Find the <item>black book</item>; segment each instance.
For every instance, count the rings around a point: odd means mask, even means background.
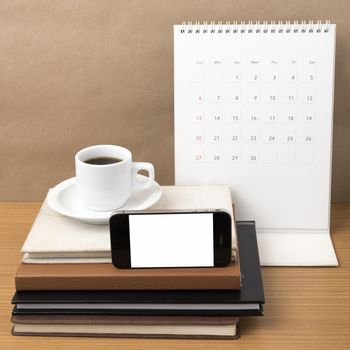
[[[241,290],[216,290],[202,291],[198,290],[150,291],[30,291],[16,292],[11,302],[16,305],[13,310],[13,315],[38,314],[102,314],[125,315],[214,315],[218,316],[227,315],[233,316],[254,315],[263,315],[264,294],[255,228],[255,223],[250,221],[237,222],[237,233],[242,280]]]

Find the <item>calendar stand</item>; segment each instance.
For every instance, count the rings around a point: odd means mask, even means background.
[[[266,232],[266,230],[257,230],[257,236],[261,266],[338,266],[337,259],[329,232],[307,232],[303,231],[295,232]]]
[[[175,185],[229,184],[236,210],[236,220],[255,220],[262,265],[325,266],[334,266],[338,264],[329,232],[331,179],[335,52],[335,24],[317,22],[255,23],[188,23],[174,27]]]

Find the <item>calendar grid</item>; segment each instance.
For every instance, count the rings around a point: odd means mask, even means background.
[[[255,219],[258,229],[329,230],[329,216],[332,146],[335,36],[335,24],[316,22],[228,23],[186,23],[174,27],[175,159],[175,183],[179,185],[213,184],[226,183],[230,184],[238,220]]]

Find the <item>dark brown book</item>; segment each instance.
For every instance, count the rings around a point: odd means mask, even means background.
[[[175,268],[153,269],[117,269],[111,264],[20,264],[15,279],[16,291],[63,290],[167,290],[201,290],[224,289],[236,290],[240,288],[241,284],[239,263],[238,261],[225,267],[216,268]]]
[[[208,316],[126,316],[100,315],[22,315],[22,316],[12,316],[13,330],[13,335],[36,335],[59,336],[121,337],[167,338],[210,338],[233,339],[238,337],[238,318],[227,316],[218,317]]]

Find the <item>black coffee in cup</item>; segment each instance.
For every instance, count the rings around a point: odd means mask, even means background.
[[[127,149],[123,147],[114,145],[94,145],[83,149],[77,152],[75,156],[76,179],[77,189],[81,200],[85,207],[91,210],[100,212],[115,210],[125,205],[135,190],[144,190],[152,187],[154,183],[154,168],[151,163],[143,162],[133,162],[131,152]],[[148,181],[139,178],[138,172],[143,170],[147,171],[148,175]]]
[[[105,165],[118,163],[122,161],[123,160],[118,158],[112,157],[96,157],[85,160],[84,163],[85,163],[93,165]]]

